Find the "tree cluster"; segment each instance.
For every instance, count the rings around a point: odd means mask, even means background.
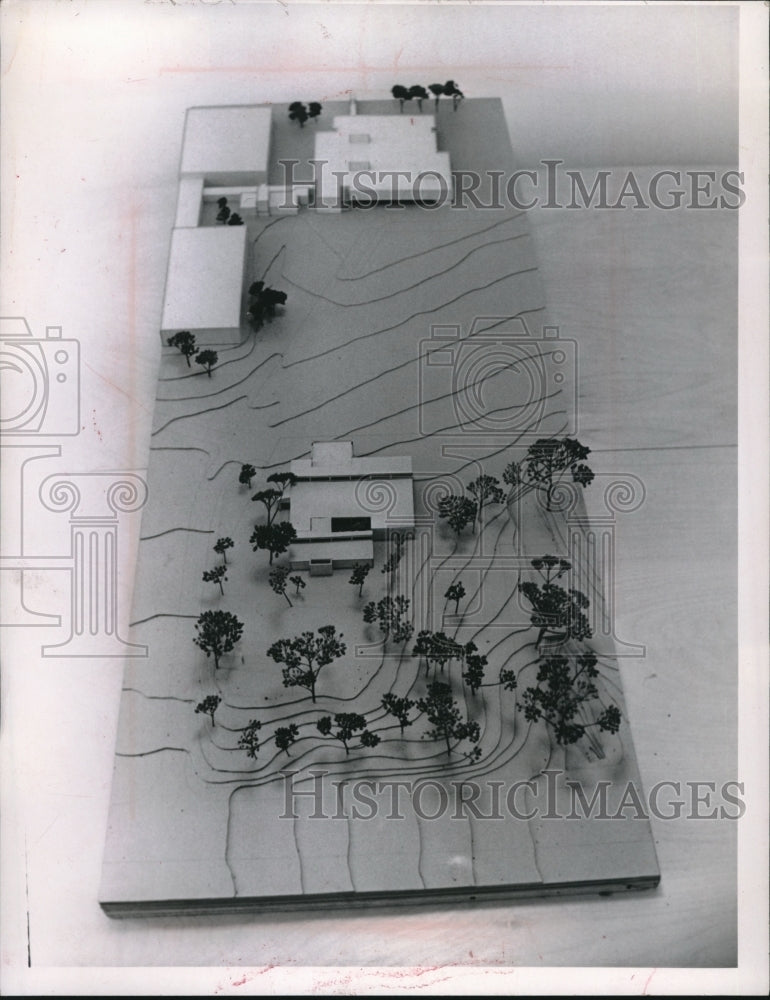
[[[408,88],[402,85],[396,84],[391,89],[392,96],[399,101],[401,113],[403,111],[404,103],[413,99],[417,101],[420,114],[422,111],[422,101],[429,98],[428,91],[421,85],[415,85]],[[435,96],[435,107],[438,112],[439,98],[443,95],[452,97],[454,111],[458,103],[464,96],[453,81],[449,80],[444,84],[436,83],[429,85],[428,89]]]
[[[454,532],[459,535],[469,523],[475,533],[475,522],[481,524],[483,508],[491,504],[502,504],[506,498],[497,478],[483,474],[468,484],[466,488],[469,495],[447,494],[438,500],[438,516],[446,520]]]
[[[296,538],[296,532],[291,522],[277,522],[275,519],[286,491],[296,482],[296,477],[290,472],[278,472],[267,476],[267,482],[272,485],[252,495],[252,501],[263,503],[266,513],[266,524],[256,525],[249,539],[254,551],[265,550],[269,552],[269,562],[271,566],[274,557],[283,554]],[[249,471],[253,467],[247,467]]]
[[[265,322],[271,322],[276,315],[277,307],[285,305],[287,298],[287,293],[266,286],[263,280],[252,282],[248,290],[249,300],[247,308],[247,317],[254,331],[261,329]]]
[[[617,705],[605,706],[594,722],[587,722],[581,715],[586,704],[597,699],[600,695],[594,679],[599,675],[596,667],[597,659],[593,651],[588,651],[571,660],[567,656],[557,655],[544,657],[539,664],[536,686],[531,686],[524,691],[517,709],[523,712],[525,719],[533,722],[543,719],[552,730],[559,745],[571,745],[581,739],[589,728],[595,726],[601,731],[616,733],[620,727],[621,715]]]
[[[402,595],[398,595],[394,598],[387,596],[376,602],[370,602],[363,608],[363,619],[367,624],[377,622],[380,630],[385,636],[386,641],[391,637],[395,643],[406,643],[413,635],[413,625],[406,617],[409,610],[410,600]]]
[[[216,222],[232,226],[243,225],[243,220],[238,213],[233,213],[229,207],[227,197],[220,197],[217,202],[218,210],[216,217]]]
[[[300,127],[304,127],[305,122],[311,119],[316,119],[321,114],[322,106],[319,102],[310,102],[307,106],[303,103],[299,101],[294,101],[289,105],[288,114],[290,120],[298,122]]]
[[[533,489],[541,490],[545,495],[547,509],[552,509],[552,501],[559,484],[566,480],[585,488],[594,478],[594,474],[585,461],[591,449],[583,445],[576,439],[565,437],[561,439],[541,438],[530,445],[522,462],[510,462],[503,473],[503,480],[509,487],[508,502]]]

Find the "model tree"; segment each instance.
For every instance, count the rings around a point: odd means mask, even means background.
[[[466,486],[476,506],[478,522],[481,526],[483,506],[491,504],[499,504],[504,502],[505,494],[496,478],[488,475],[481,475]]]
[[[192,641],[205,652],[207,657],[213,654],[215,661],[215,668],[219,668],[220,657],[233,649],[236,642],[240,640],[243,629],[243,625],[236,616],[229,612],[218,610],[202,612],[196,623],[197,634]]]
[[[461,742],[466,741],[476,745],[480,738],[480,728],[477,722],[463,718],[459,708],[453,698],[450,685],[440,682],[433,682],[429,685],[426,697],[418,701],[418,707],[425,715],[433,728],[427,732],[428,738],[435,740],[444,740],[448,757]],[[479,760],[482,750],[476,746],[472,751],[466,752],[465,756],[470,760]]]
[[[446,520],[454,532],[459,535],[469,523],[475,531],[475,522],[477,514],[477,505],[466,496],[450,494],[438,500],[438,516]]]
[[[404,102],[411,99],[408,89],[402,85],[394,85],[391,89],[392,96],[399,101],[400,108],[400,112],[403,112]]]
[[[277,472],[267,476],[267,482],[271,485],[266,489],[258,492],[252,496],[252,501],[261,502],[265,508],[267,517],[267,524],[271,525],[284,497],[286,489],[295,484],[298,478],[291,472]]]
[[[195,359],[196,363],[203,367],[210,378],[213,367],[218,363],[218,353],[212,350],[204,350],[197,355]]]
[[[271,525],[279,507],[280,502],[282,499],[282,491],[274,488],[270,488],[259,491],[252,496],[252,501],[262,503],[265,508],[267,517],[267,526]]]
[[[412,637],[413,631],[413,624],[404,618],[408,614],[410,603],[409,599],[402,595],[398,595],[394,598],[387,596],[376,602],[370,602],[363,608],[363,618],[366,623],[378,623],[380,631],[384,634],[386,640],[391,637],[397,643],[404,643]]]
[[[572,568],[570,562],[565,559],[547,554],[541,557],[537,557],[531,560],[532,567],[538,571],[546,584],[549,584],[562,576]]]
[[[191,367],[190,358],[196,353],[197,349],[194,335],[189,331],[181,331],[167,338],[167,345],[178,348],[187,361],[188,367]]]
[[[211,570],[204,571],[201,579],[205,582],[214,582],[219,585],[221,594],[224,595],[222,583],[223,580],[227,580],[225,565],[220,565]]]
[[[421,114],[422,110],[422,101],[428,99],[429,97],[428,93],[424,87],[420,85],[414,85],[409,88],[409,99],[413,99],[417,100],[418,108]]]
[[[244,728],[238,741],[238,746],[246,750],[247,756],[256,760],[260,745],[258,733],[262,727],[262,723],[257,720],[250,720],[246,727]]]
[[[214,545],[213,550],[223,558],[225,566],[227,565],[226,551],[229,549],[234,547],[234,541],[229,537],[220,537]]]
[[[303,687],[310,691],[312,700],[316,702],[316,684],[321,670],[336,659],[345,654],[347,646],[341,641],[342,634],[338,635],[334,626],[329,625],[319,628],[317,638],[310,630],[290,639],[281,639],[270,646],[266,653],[277,663],[286,665],[283,670],[283,684],[287,687]]]
[[[218,200],[219,210],[216,216],[216,221],[223,224],[226,223],[230,216],[231,212],[230,208],[228,206],[226,197]]]
[[[308,108],[308,118],[315,120],[320,116],[322,112],[322,105],[318,102],[310,102]]]
[[[519,589],[532,607],[530,623],[539,629],[536,646],[540,645],[547,632],[560,641],[570,639],[578,641],[591,637],[592,632],[584,611],[589,605],[589,600],[583,593],[575,589],[565,589],[552,582],[569,569],[571,565],[565,560],[557,560],[553,557],[546,556],[532,561],[533,567],[539,571],[545,580],[542,584],[531,581],[519,582]]]
[[[412,654],[425,657],[427,670],[431,664],[438,666],[443,673],[445,665],[454,659],[461,660],[465,657],[465,650],[464,646],[443,632],[420,631]]]
[[[449,601],[455,601],[456,607],[455,614],[459,614],[459,603],[466,593],[462,582],[458,581],[449,586],[444,595],[445,599]]]
[[[283,554],[297,537],[295,529],[289,521],[263,525],[256,525],[250,537],[250,542],[254,551],[265,550],[269,551],[269,562],[271,566],[274,557]]]
[[[381,570],[382,574],[392,574],[396,569],[400,563],[403,552],[404,539],[399,533],[394,533],[391,538],[393,548],[390,555],[384,564]]]
[[[293,486],[297,481],[297,476],[289,471],[283,471],[270,474],[267,478],[268,483],[274,484],[274,488],[278,489],[282,498],[287,488]]]
[[[276,567],[269,572],[269,583],[273,591],[277,594],[284,596],[290,607],[293,606],[291,601],[286,591],[289,569],[285,567]]]
[[[275,743],[278,750],[285,752],[290,756],[289,752],[289,748],[296,740],[299,733],[298,725],[292,723],[288,726],[276,728],[274,736]]]
[[[249,299],[247,314],[253,329],[257,331],[262,327],[265,321],[271,322],[276,314],[277,307],[285,305],[287,298],[287,293],[266,286],[264,281],[259,280],[252,283],[248,289]]]
[[[604,706],[594,722],[587,722],[584,717],[585,705],[600,698],[595,679],[599,676],[596,668],[597,658],[593,652],[589,651],[580,655],[572,662],[565,656],[556,655],[543,658],[539,665],[536,686],[527,687],[517,708],[529,722],[536,722],[542,719],[546,722],[560,745],[570,745],[581,739],[588,729],[595,726],[601,731],[617,732],[621,722],[621,713],[616,705]]]
[[[289,105],[289,118],[290,120],[299,122],[300,126],[304,128],[304,124],[308,119],[308,111],[305,105],[302,102],[296,101]]]
[[[200,702],[195,708],[195,713],[208,714],[211,718],[212,726],[215,725],[214,713],[221,702],[221,697],[218,695],[209,695]]]
[[[242,485],[246,485],[250,488],[254,477],[257,471],[255,467],[248,463],[243,463],[239,475],[239,483]]]
[[[359,587],[358,596],[361,597],[363,585],[369,572],[371,567],[369,565],[356,563],[353,568],[349,583]]]
[[[444,88],[444,94],[452,97],[453,105],[453,111],[456,111],[457,105],[460,99],[464,97],[463,93],[459,89],[454,82],[450,80],[445,83]]]
[[[343,743],[347,757],[350,751],[350,742],[358,732],[360,743],[353,749],[376,746],[380,741],[380,737],[366,729],[366,718],[358,713],[339,713],[334,715],[334,720],[329,716],[324,716],[317,721],[318,732],[323,736],[328,736]],[[333,726],[337,727],[335,732]]]
[[[239,226],[244,224],[243,220],[238,213],[232,213],[229,218],[227,224],[230,226]]]
[[[480,653],[472,641],[465,645],[464,660],[465,668],[462,674],[462,681],[470,688],[471,693],[475,695],[478,689],[482,686],[488,661],[486,656]]]
[[[406,727],[411,724],[414,720],[409,718],[409,711],[417,704],[413,700],[403,697],[399,697],[389,692],[384,695],[381,700],[381,704],[386,713],[394,717],[399,723],[402,737]]]
[[[511,462],[506,468],[503,474],[503,479],[511,488],[509,499],[529,489],[539,489],[545,493],[547,509],[552,509],[552,499],[559,484],[566,479],[585,488],[594,478],[594,473],[584,461],[590,453],[590,448],[581,445],[578,440],[566,437],[562,439],[541,438],[530,445],[522,462]]]
[[[290,577],[290,581],[295,587],[295,596],[298,596],[301,589],[305,589],[306,585],[305,581],[300,575],[295,575]]]
[[[430,84],[428,88],[435,97],[435,109],[438,113],[439,99],[445,92],[444,89],[444,85],[440,83],[433,83],[435,84]]]

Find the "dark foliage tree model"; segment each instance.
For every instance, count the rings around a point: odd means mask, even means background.
[[[354,737],[359,739],[360,743],[353,749],[376,746],[380,741],[380,737],[366,729],[366,718],[358,713],[339,713],[334,715],[333,721],[330,716],[325,716],[318,720],[317,725],[318,732],[323,736],[328,736],[343,743],[347,757],[351,749],[350,742]],[[332,728],[336,726],[336,731]]]
[[[292,723],[287,726],[276,728],[274,736],[275,743],[278,750],[286,752],[290,756],[289,751],[289,747],[296,741],[299,731],[297,724]]]
[[[559,483],[566,479],[584,488],[594,479],[594,474],[585,461],[591,450],[575,439],[566,438],[560,439],[539,439],[530,445],[522,462],[510,462],[503,474],[503,480],[510,486],[509,501],[530,489],[537,489],[545,492],[547,509],[552,509],[552,500]]]
[[[195,336],[189,331],[181,331],[167,338],[167,344],[172,347],[177,347],[185,358],[189,367],[191,366],[190,359],[197,351]]]
[[[266,654],[277,663],[286,665],[283,670],[283,684],[287,687],[301,686],[310,691],[314,703],[316,699],[316,684],[320,673],[323,668],[346,653],[346,645],[341,641],[342,635],[338,635],[334,626],[329,625],[318,628],[316,637],[310,630],[290,639],[281,639],[269,647]]]
[[[502,504],[505,499],[505,494],[496,478],[488,475],[481,475],[466,486],[476,506],[478,520],[481,525],[483,506],[490,504]]]
[[[573,661],[565,656],[557,655],[544,657],[540,662],[537,677],[537,685],[525,689],[517,708],[529,722],[536,722],[542,719],[547,723],[560,745],[570,745],[581,739],[589,728],[595,726],[601,731],[617,733],[621,722],[621,713],[616,705],[605,706],[594,721],[587,721],[581,716],[587,704],[600,698],[595,679],[599,676],[596,668],[597,658],[591,650],[576,657]]]
[[[359,587],[358,597],[361,597],[363,585],[369,572],[371,567],[369,565],[356,563],[353,567],[351,576],[349,579],[349,583]]]
[[[229,549],[234,547],[234,543],[232,539],[228,537],[220,537],[214,545],[213,549],[215,552],[223,557],[224,564],[227,565],[226,551]]]
[[[450,494],[438,500],[438,516],[446,520],[454,532],[459,535],[469,523],[475,531],[475,522],[477,515],[477,504],[469,498],[461,495]]]
[[[553,583],[538,584],[531,581],[525,581],[519,584],[519,589],[529,602],[532,607],[530,619],[532,625],[539,629],[536,646],[540,646],[545,635],[549,634],[555,639],[561,642],[569,640],[581,641],[593,635],[584,611],[589,605],[589,599],[578,590],[571,588],[567,590]]]
[[[241,733],[238,742],[239,747],[245,749],[248,757],[256,759],[260,745],[258,734],[262,727],[262,723],[256,720],[251,720]]]
[[[205,698],[196,706],[195,711],[197,713],[208,714],[211,718],[212,726],[215,725],[214,713],[221,702],[221,697],[218,695],[210,695]]]
[[[459,100],[464,98],[463,94],[453,81],[449,80],[444,85],[444,94],[452,97],[453,105],[453,111],[456,111]]]
[[[267,550],[270,556],[269,562],[272,566],[273,558],[286,552],[289,546],[296,538],[296,531],[290,522],[280,522],[266,525],[256,525],[250,537],[250,542],[254,551],[261,550]]]
[[[271,322],[276,314],[277,307],[285,305],[287,298],[287,293],[266,286],[264,281],[256,281],[251,284],[248,290],[249,300],[247,311],[247,315],[253,329],[257,331],[262,327],[265,321]]]
[[[242,485],[247,485],[251,488],[252,481],[257,471],[255,467],[248,463],[243,463],[239,475],[239,483]]]
[[[405,86],[396,84],[391,89],[392,96],[399,101],[400,108],[400,112],[403,112],[404,102],[411,99],[409,91]]]
[[[222,581],[227,579],[226,573],[227,569],[224,564],[218,566],[211,570],[204,571],[202,578],[204,582],[214,582],[219,585],[221,594],[224,595]]]
[[[417,706],[425,715],[433,728],[427,732],[428,738],[435,740],[444,740],[448,757],[461,742],[466,741],[476,745],[480,738],[480,728],[478,723],[464,718],[452,695],[451,686],[441,682],[433,682],[429,685],[426,697],[419,700]],[[469,760],[479,760],[482,748],[476,747],[464,754]]]
[[[424,87],[420,85],[414,85],[409,88],[409,99],[416,99],[420,113],[422,112],[422,102],[430,97]]]
[[[417,704],[413,700],[403,697],[399,697],[391,693],[387,693],[382,697],[381,702],[382,707],[387,713],[395,718],[399,723],[402,736],[406,727],[415,721],[409,718],[409,712]]]
[[[233,649],[236,642],[240,640],[243,629],[243,625],[236,616],[229,612],[217,610],[203,612],[199,617],[196,623],[197,634],[193,640],[206,654],[207,658],[213,654],[215,661],[215,668],[219,668],[220,657]]]
[[[291,601],[286,591],[289,569],[285,567],[274,567],[269,574],[269,583],[272,590],[277,594],[284,596],[290,607],[293,606]]]
[[[394,598],[387,596],[376,602],[370,602],[363,608],[363,618],[366,623],[378,622],[380,631],[384,634],[386,639],[391,638],[397,643],[404,643],[412,637],[413,631],[413,625],[405,617],[408,613],[410,600],[402,595],[398,595]]]
[[[459,614],[459,603],[466,593],[462,582],[457,581],[448,588],[444,595],[445,599],[449,601],[454,601],[456,606],[455,610],[455,614]]]
[[[304,123],[309,119],[308,110],[302,102],[296,101],[289,106],[289,116],[290,120],[299,122],[300,126],[304,128]]]
[[[205,370],[209,378],[213,368],[218,362],[218,356],[217,352],[208,349],[199,353],[195,358],[196,363],[202,366]]]
[[[430,84],[428,88],[435,97],[435,106],[436,112],[438,111],[439,101],[440,97],[445,93],[444,89],[444,85],[440,83],[433,83],[435,84]]]

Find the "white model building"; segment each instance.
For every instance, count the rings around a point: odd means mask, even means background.
[[[349,115],[333,117],[333,131],[318,131],[315,141],[316,179],[316,207],[340,211],[342,204],[398,200],[444,201],[452,189],[449,153],[437,151],[435,119],[433,115]]]
[[[176,219],[170,249],[161,330],[162,340],[183,329],[195,334],[198,347],[240,344],[247,235],[246,226],[199,225],[204,201],[215,202],[220,196],[228,197],[234,211],[239,211],[241,194],[246,190],[255,192],[267,182],[272,122],[270,107],[264,106],[193,107],[187,110],[182,148]]]
[[[386,537],[389,530],[414,528],[413,474],[411,457],[354,457],[352,441],[312,443],[311,458],[294,460],[290,469],[297,479],[290,491],[289,518],[297,533],[297,541],[291,545],[289,556],[292,569],[308,569],[312,575],[328,574],[336,567],[348,567],[358,563],[373,564],[373,540]]]
[[[173,229],[166,282],[162,327],[164,342],[167,337],[181,330],[188,330],[195,334],[197,347],[240,344],[244,270],[247,256],[247,228],[243,226],[214,226]]]

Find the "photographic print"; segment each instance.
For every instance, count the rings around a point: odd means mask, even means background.
[[[762,767],[745,751],[766,741],[764,674],[766,364],[766,254],[748,240],[763,240],[766,74],[750,41],[766,30],[766,10],[746,4],[407,4],[14,0],[3,7],[2,551],[5,938],[14,991],[145,988],[165,992],[443,992],[569,991],[678,992],[670,971],[691,969],[693,982],[749,992],[766,977],[766,948],[740,936],[739,894],[766,924]]]

